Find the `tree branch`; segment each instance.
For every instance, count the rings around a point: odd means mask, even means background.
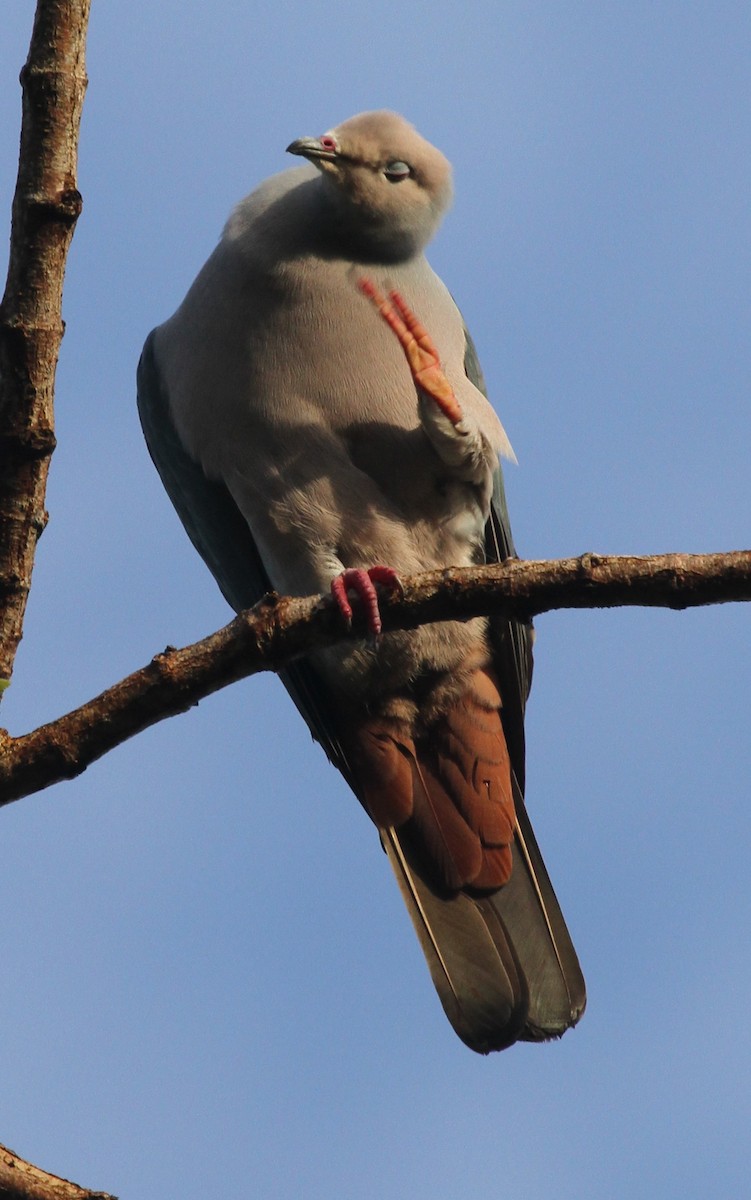
[[[80,1187],[76,1184],[46,1172],[21,1158],[8,1148],[0,1145],[0,1200],[116,1200],[107,1193],[95,1192]]]
[[[39,0],[27,61],[21,73],[23,112],[18,179],[13,205],[10,257],[5,295],[0,306],[0,684],[9,681],[22,630],[37,540],[46,523],[45,497],[48,466],[54,448],[53,395],[55,371],[62,335],[62,289],[67,254],[82,201],[76,183],[78,133],[86,83],[84,51],[90,0]]]
[[[0,806],[81,773],[88,765],[135,734],[198,703],[204,697],[241,678],[266,670],[276,671],[310,650],[344,640],[347,635],[332,604],[319,598],[283,598],[272,595],[216,633],[183,649],[168,648],[150,663],[72,712],[19,738],[0,730]],[[504,613],[523,619],[555,609],[632,606],[680,608],[751,599],[751,550],[720,554],[621,557],[586,554],[578,558],[434,571],[404,581],[404,597],[384,596],[381,607],[384,630],[407,629],[429,622]]]

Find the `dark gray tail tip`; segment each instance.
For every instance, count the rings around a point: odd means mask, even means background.
[[[535,1043],[559,1041],[567,1031],[575,1027],[583,1015],[586,1007],[586,998],[576,1009],[572,1010],[568,1018],[557,1023],[550,1023],[543,1027],[525,1021],[521,1027],[515,1022],[503,1025],[492,1033],[488,1032],[478,1038],[477,1031],[471,1032],[452,1021],[452,1025],[455,1032],[466,1046],[476,1053],[486,1056],[492,1053],[509,1049],[518,1042]]]

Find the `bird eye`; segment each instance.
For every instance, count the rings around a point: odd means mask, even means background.
[[[397,160],[387,164],[384,170],[385,177],[391,182],[398,182],[410,176],[411,172],[410,166],[405,161]]]
[[[326,133],[319,138],[321,148],[327,152],[336,153],[339,147],[336,138],[331,134]]]

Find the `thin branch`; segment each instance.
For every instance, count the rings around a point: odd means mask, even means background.
[[[11,1150],[0,1145],[0,1200],[116,1200],[107,1193],[90,1191],[60,1177],[48,1173],[21,1158]]]
[[[206,696],[239,679],[263,671],[278,670],[311,649],[344,640],[346,634],[332,605],[318,598],[296,599],[272,595],[219,631],[184,649],[167,648],[147,665],[72,712],[28,734],[14,738],[0,730],[0,806],[83,772],[90,763],[150,725],[188,709]],[[751,599],[751,550],[723,554],[628,557],[585,555],[580,558],[439,571],[404,580],[404,597],[383,597],[382,610],[384,630],[412,628],[427,622],[503,613],[523,619],[554,609],[626,606],[653,606],[673,609]]]
[[[23,112],[18,178],[13,205],[10,257],[6,289],[0,310],[0,683],[9,680],[22,630],[37,540],[46,523],[45,496],[49,460],[54,449],[53,396],[55,371],[62,335],[62,288],[67,254],[82,201],[76,183],[78,133],[86,83],[84,51],[90,0],[39,0],[27,62],[22,70]]]

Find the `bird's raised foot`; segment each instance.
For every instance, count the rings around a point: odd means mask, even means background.
[[[399,594],[402,590],[400,580],[395,570],[387,566],[377,565],[367,569],[346,569],[334,578],[331,583],[331,594],[348,627],[352,624],[353,612],[350,602],[350,595],[357,597],[364,611],[369,635],[375,639],[381,634],[382,626],[376,584]]]
[[[452,388],[441,367],[438,352],[428,331],[411,310],[398,291],[392,290],[386,298],[366,276],[358,279],[358,286],[363,293],[375,306],[398,339],[403,349],[415,383],[420,389],[432,398],[445,415],[454,425],[458,425],[464,415]]]

